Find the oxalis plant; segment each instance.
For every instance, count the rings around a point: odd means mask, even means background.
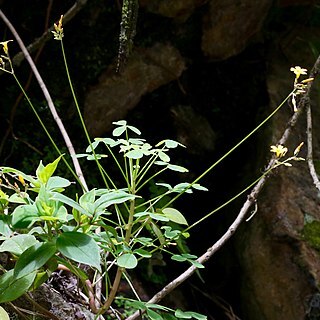
[[[184,243],[189,236],[190,229],[265,179],[271,171],[280,166],[291,166],[291,162],[305,160],[298,156],[303,142],[286,158],[288,149],[279,143],[271,147],[274,158],[264,173],[243,190],[226,202],[189,226],[185,216],[174,206],[174,201],[184,194],[208,190],[197,182],[227,156],[254,133],[280,109],[289,98],[296,113],[298,109],[296,101],[298,95],[303,94],[312,78],[300,81],[300,76],[307,73],[305,69],[299,67],[291,68],[295,75],[294,89],[280,105],[260,124],[248,135],[194,181],[172,185],[159,181],[165,171],[184,173],[187,169],[171,162],[170,150],[184,146],[178,142],[170,139],[164,140],[153,146],[143,139],[139,129],[130,125],[124,120],[114,122],[115,127],[110,138],[96,138],[92,142],[84,124],[71,82],[62,41],[63,35],[62,17],[54,26],[53,37],[61,43],[62,52],[70,85],[88,141],[88,146],[84,153],[76,155],[71,153],[73,161],[82,157],[96,162],[97,168],[104,182],[104,187],[96,186],[89,189],[78,168],[75,173],[52,139],[51,140],[60,156],[50,164],[40,163],[32,175],[10,167],[0,167],[0,251],[10,254],[10,262],[6,268],[0,266],[2,273],[0,277],[0,303],[10,303],[23,295],[28,299],[32,298],[32,292],[49,280],[53,272],[61,270],[71,273],[79,279],[79,289],[97,319],[111,316],[117,319],[133,319],[144,314],[146,318],[154,320],[163,319],[208,319],[205,315],[190,311],[174,310],[156,303],[160,296],[147,302],[141,300],[132,280],[130,271],[136,268],[140,261],[151,259],[155,253],[160,252],[170,255],[172,260],[189,264],[192,272],[202,268],[208,257],[198,257],[189,253]],[[65,162],[79,184],[79,192],[72,197],[66,195],[67,188],[74,182],[54,174],[61,160]],[[22,90],[20,83],[14,72],[8,49],[9,40],[1,43],[3,53],[0,59],[0,69],[13,76]],[[102,164],[106,156],[113,161],[118,169],[119,176],[115,182]],[[124,298],[118,294],[120,282],[124,280],[129,284],[135,299]],[[144,191],[152,183],[156,183],[164,191],[147,198]],[[115,299],[126,307],[123,315],[115,308]],[[51,137],[25,92],[23,91],[27,100],[49,136]],[[0,307],[0,319],[10,319],[4,309]],[[59,319],[39,306],[41,312],[54,319]],[[182,282],[180,278],[174,286]]]

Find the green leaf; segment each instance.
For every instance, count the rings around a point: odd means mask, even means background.
[[[57,219],[58,220],[63,222],[67,222],[68,220],[68,213],[66,207],[62,206],[61,205],[56,213],[55,211],[53,218]]]
[[[55,171],[59,162],[63,155],[60,155],[55,161],[45,166],[44,167],[41,160],[40,163],[36,172],[36,174],[38,178],[42,183],[46,183],[53,174]]]
[[[32,205],[21,205],[15,208],[15,209],[12,214],[12,226],[17,229],[21,229],[30,227],[34,222],[38,220],[38,211],[35,205],[34,204]]]
[[[179,309],[178,308],[175,312],[175,316],[178,318],[186,319],[190,319],[194,318],[198,320],[206,320],[207,318],[207,316],[200,314],[196,312],[188,311],[185,312]]]
[[[12,301],[16,299],[28,291],[28,290],[32,284],[36,276],[36,271],[30,273],[18,279],[17,280],[14,276],[14,271],[13,269],[3,274],[0,278],[0,303],[2,303]]]
[[[168,139],[164,140],[163,140],[159,142],[156,146],[157,147],[163,144],[165,144],[165,147],[168,148],[175,148],[179,145],[180,146],[185,147],[184,145],[176,141]]]
[[[47,182],[46,188],[51,191],[58,191],[60,192],[64,190],[64,188],[65,188],[71,185],[71,182],[68,180],[64,178],[56,176],[52,176],[54,177],[50,177]]]
[[[163,320],[163,317],[161,315],[154,311],[150,309],[147,309],[147,314],[151,320]]]
[[[136,300],[128,300],[127,302],[129,307],[139,310],[146,310],[145,302]]]
[[[141,159],[143,157],[144,153],[139,149],[135,149],[133,150],[132,150],[126,153],[125,156],[131,159]]]
[[[11,221],[11,216],[5,215],[0,215],[0,235],[2,235],[6,237],[9,237],[13,235],[13,231],[11,230],[9,226]]]
[[[127,128],[129,129],[138,135],[141,135],[141,131],[137,128],[133,126],[128,125]]]
[[[58,193],[53,193],[53,195],[51,198],[51,200],[57,200],[68,205],[78,211],[85,215],[90,216],[90,214],[75,201],[68,197],[62,194]]]
[[[173,192],[183,193],[181,192],[189,193],[193,193],[193,191],[192,191],[190,183],[184,182],[182,183],[178,183],[180,184],[175,185],[172,191]]]
[[[18,279],[27,275],[34,271],[38,270],[40,268],[55,254],[56,250],[56,246],[52,243],[37,243],[22,253],[19,258],[15,266],[14,271],[14,278]]]
[[[9,316],[5,309],[0,306],[0,319],[3,320],[10,320]]]
[[[158,154],[159,158],[164,162],[166,163],[170,162],[170,158],[167,154],[162,151],[159,151]]]
[[[163,214],[171,221],[179,224],[188,225],[187,221],[186,220],[182,214],[176,209],[172,208],[166,208],[162,210]]]
[[[118,121],[112,122],[112,124],[120,126],[126,126],[127,122],[126,120],[120,120]]]
[[[100,257],[99,248],[97,244],[89,235],[77,232],[64,232],[58,237],[56,242],[57,248],[64,256],[77,262],[92,266],[101,271],[100,263],[101,263]]]
[[[33,285],[33,290],[37,289],[39,287],[49,279],[49,276],[47,272],[45,271],[41,272],[38,272],[36,275]]]
[[[187,260],[187,258],[182,256],[183,255],[179,255],[178,254],[171,256],[171,259],[176,261],[183,262]]]
[[[116,137],[120,136],[126,131],[126,127],[125,125],[123,126],[118,127],[113,130],[112,135]]]
[[[200,191],[208,191],[208,189],[206,187],[202,186],[199,184],[193,184],[192,187],[193,188]]]
[[[143,249],[138,249],[134,250],[134,252],[135,253],[141,256],[142,257],[147,258],[151,258],[152,256],[153,255],[149,252]]]
[[[39,242],[33,235],[24,234],[20,234],[20,235],[13,236],[12,238],[6,240],[1,244],[0,248],[0,252],[9,252],[18,255],[22,254],[25,250]]]
[[[24,192],[21,192],[18,194],[15,193],[10,196],[9,201],[9,202],[13,203],[22,204],[26,204],[30,202],[28,199],[30,199],[29,195],[28,194]]]
[[[154,223],[151,223],[152,229],[153,231],[156,235],[161,245],[165,245],[166,243],[165,237],[164,237],[162,232],[158,226]]]
[[[181,231],[179,230],[171,230],[173,229],[169,226],[164,226],[160,228],[165,230],[164,234],[166,238],[173,239],[177,237],[181,234]]]
[[[116,190],[118,191],[111,191],[108,193],[100,197],[95,203],[95,210],[100,209],[100,210],[108,207],[111,205],[115,204],[119,204],[135,198],[135,196],[133,195],[120,190]]]
[[[157,309],[165,311],[173,311],[172,309],[168,308],[168,307],[153,303],[148,303],[147,301],[146,305],[147,309],[150,308]]]
[[[171,170],[184,173],[189,171],[189,170],[181,166],[170,164],[169,164],[167,168]]]
[[[123,254],[117,258],[117,264],[120,268],[121,267],[128,269],[133,269],[137,266],[138,262],[137,259],[134,254],[130,253],[125,253]]]
[[[94,204],[94,203],[96,195],[96,190],[94,189],[90,191],[85,193],[80,197],[79,202],[79,203],[90,215],[94,215],[94,209],[95,211]]]
[[[201,269],[205,268],[206,267],[202,264],[195,260],[188,260],[191,264],[195,266],[196,268]]]
[[[153,219],[155,220],[164,221],[169,221],[169,219],[165,216],[163,214],[159,214],[150,212],[139,212],[135,214],[134,213],[134,217],[141,217],[148,216]]]

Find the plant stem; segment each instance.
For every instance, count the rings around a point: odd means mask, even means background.
[[[94,149],[92,145],[91,139],[90,137],[83,118],[78,102],[74,89],[70,75],[70,74],[66,57],[63,42],[62,40],[60,41],[61,45],[61,49],[66,72],[70,88],[73,98],[78,114],[82,127],[85,133],[85,135],[90,146],[99,170],[101,176],[107,188],[108,188],[108,184],[105,176],[101,168],[101,166],[98,160]]]
[[[31,57],[22,40],[17,32],[11,23],[0,8],[0,17],[8,27],[14,36],[19,45],[33,72],[36,78],[43,93],[48,104],[48,106],[57,125],[64,139],[66,145],[68,149],[75,168],[76,173],[79,178],[81,182],[81,187],[85,190],[87,190],[87,186],[78,160],[75,156],[75,151],[73,145],[67,132],[56,110],[49,92],[40,74]],[[20,89],[22,87],[20,83]]]
[[[201,179],[206,175],[221,162],[227,157],[235,150],[252,135],[258,130],[270,119],[276,114],[295,91],[295,89],[294,89],[270,115],[269,115],[256,127],[247,135],[219,159],[214,163],[199,176],[182,192],[178,194],[166,204],[163,208],[167,207],[181,196],[184,192],[190,188]]]
[[[27,101],[29,105],[33,111],[41,126],[45,132],[49,139],[52,144],[59,155],[62,156],[62,154],[60,150],[54,141],[51,135],[48,131],[46,127],[32,103],[29,97],[18,79],[14,73],[12,73],[13,76],[23,94]],[[64,157],[62,157],[62,159],[69,170],[82,187],[84,187],[80,178],[74,171]]]

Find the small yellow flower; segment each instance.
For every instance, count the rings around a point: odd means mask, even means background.
[[[307,69],[303,68],[302,68],[299,66],[294,66],[296,67],[292,67],[291,66],[290,71],[294,72],[295,76],[296,74],[296,78],[297,80],[300,76],[301,75],[306,75],[307,73]]]
[[[7,40],[9,41],[0,42],[0,45],[2,45],[3,50],[7,56],[8,54],[8,43],[14,40]]]
[[[270,147],[270,151],[276,154],[276,157],[279,158],[283,157],[287,153],[288,149],[285,147],[281,145],[278,145],[274,146],[274,145]]]
[[[63,36],[64,36],[62,23],[63,17],[63,15],[61,15],[60,19],[58,23],[59,24],[54,23],[54,28],[55,30],[51,32],[54,34],[54,39],[57,40],[62,40]]]

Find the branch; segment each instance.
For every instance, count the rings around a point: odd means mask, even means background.
[[[28,45],[27,49],[29,53],[33,53],[35,51],[51,38],[52,38],[52,33],[50,32],[54,30],[53,26],[46,31],[38,38],[32,43]],[[63,20],[65,24],[71,20],[86,4],[88,0],[77,0],[74,4],[63,16],[64,16]],[[14,66],[20,66],[20,65],[26,57],[22,49],[22,52],[20,52],[13,57],[12,61]]]
[[[308,101],[307,110],[307,161],[311,177],[312,177],[313,181],[314,184],[319,191],[320,191],[320,182],[316,172],[315,167],[313,161],[313,154],[312,129],[312,117],[310,101]]]
[[[270,176],[265,174],[252,190],[236,218],[222,237],[217,241],[201,256],[196,260],[202,264],[206,262],[221,248],[222,248],[235,232],[238,228],[245,217],[252,204],[254,204],[260,192]],[[190,277],[197,271],[197,267],[191,266],[184,272],[158,292],[147,303],[157,303]],[[278,143],[284,145],[290,136],[292,129],[295,125],[303,110],[307,105],[309,95],[312,84],[311,81],[308,85],[306,92],[303,97],[299,102],[298,107],[298,111],[294,113],[287,124],[286,128]],[[318,75],[320,66],[320,56],[319,56],[310,74],[309,78],[314,78]],[[137,311],[133,314],[125,319],[127,320],[133,320],[139,318],[142,311]],[[267,171],[273,167],[275,163],[275,158],[272,158],[267,165],[266,170]]]
[[[73,145],[67,132],[56,110],[49,92],[43,80],[28,51],[19,35],[11,23],[4,14],[0,8],[0,17],[8,27],[12,33],[19,45],[33,72],[45,97],[53,117],[64,139],[66,145],[68,149],[75,168],[76,173],[84,189],[87,190],[87,185],[85,180],[78,160],[75,156],[76,154]]]

